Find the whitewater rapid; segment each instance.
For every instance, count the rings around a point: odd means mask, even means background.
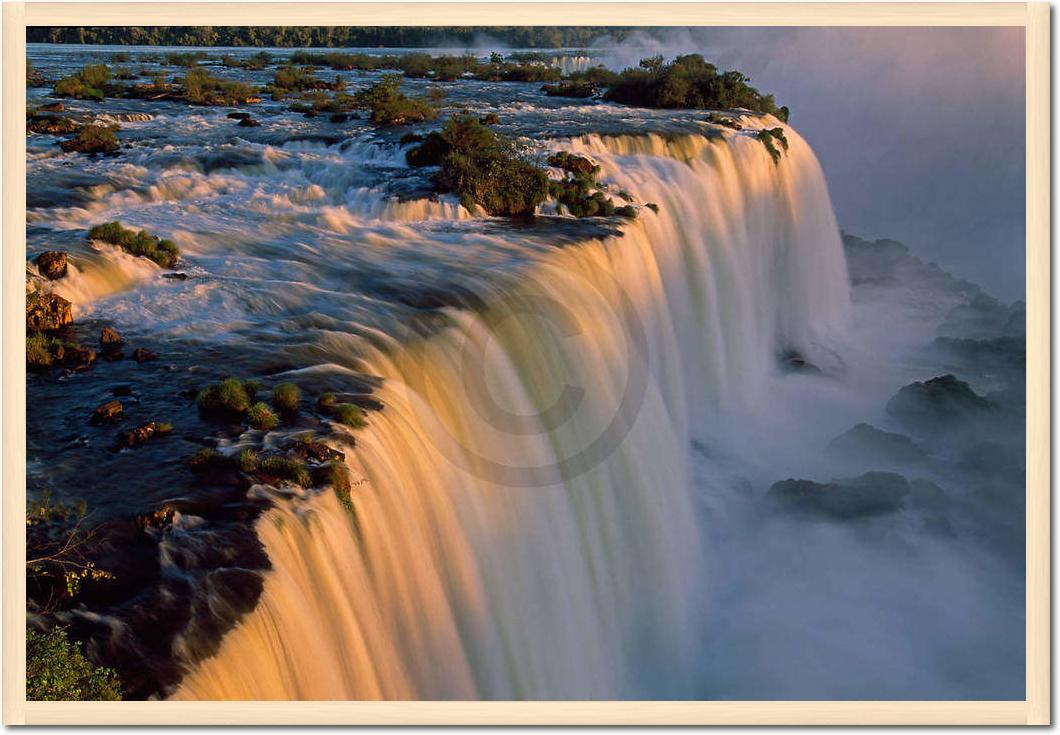
[[[331,493],[277,504],[256,526],[273,566],[256,609],[225,636],[217,655],[191,668],[174,699],[505,699],[697,697],[695,671],[702,667],[703,611],[711,590],[710,559],[696,513],[690,454],[696,436],[724,430],[725,420],[766,400],[765,385],[783,355],[796,354],[827,372],[842,369],[837,352],[850,314],[846,265],[824,178],[812,150],[792,128],[785,128],[790,147],[777,164],[753,136],[587,136],[557,144],[598,161],[603,180],[659,206],[657,215],[645,207],[621,235],[548,251],[514,277],[481,284],[481,308],[446,311],[447,326],[420,340],[383,343],[364,356],[364,370],[386,378],[377,396],[385,406],[345,449],[353,488],[351,513]]]

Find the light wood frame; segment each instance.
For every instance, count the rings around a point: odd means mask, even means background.
[[[607,3],[605,17],[596,3],[562,3],[562,25],[777,26],[1020,26],[1026,27],[1026,85],[1027,488],[1026,701],[965,701],[441,702],[26,702],[25,697],[25,436],[24,289],[26,156],[24,119],[26,26],[60,25],[249,25],[332,25],[553,25],[555,7],[542,3],[255,3],[251,14],[246,3],[15,3],[3,4],[3,300],[3,572],[3,722],[10,725],[131,724],[444,724],[448,725],[611,724],[683,725],[687,724],[978,725],[1051,724],[1050,496],[1051,492],[1050,59],[1050,6],[1045,3]]]

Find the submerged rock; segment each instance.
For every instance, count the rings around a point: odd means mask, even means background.
[[[902,434],[885,431],[861,422],[830,442],[829,449],[849,457],[865,460],[880,460],[895,464],[907,464],[925,462],[928,457],[925,451],[918,446],[911,438]]]
[[[34,291],[27,295],[26,308],[26,329],[30,332],[55,331],[73,322],[72,315],[71,302],[54,294],[38,291]]]
[[[133,351],[133,359],[138,363],[155,360],[158,358],[157,354],[150,350],[145,348],[138,348]]]
[[[91,424],[100,425],[120,422],[123,417],[123,406],[119,400],[111,400],[96,407],[90,420]]]
[[[178,280],[183,281],[188,279],[188,275],[183,272],[179,272],[175,273],[169,273],[163,274],[163,278],[173,280]]]
[[[135,448],[143,445],[153,438],[167,434],[171,432],[172,427],[168,424],[151,421],[133,429],[119,433],[114,446],[115,449],[130,448]]]
[[[38,256],[35,262],[41,275],[50,280],[57,280],[67,275],[68,262],[67,253],[59,251],[45,251]]]
[[[243,120],[251,118],[250,113],[246,112],[235,111],[227,113],[226,117],[229,119],[238,120]]]
[[[910,485],[902,475],[886,472],[869,472],[855,478],[837,479],[825,484],[803,479],[790,479],[774,483],[768,492],[767,500],[779,509],[798,514],[842,521],[883,515],[899,511],[903,506],[905,497],[910,494]]]
[[[239,127],[257,127],[261,124],[258,121],[248,116],[248,117],[241,119],[238,124]]]

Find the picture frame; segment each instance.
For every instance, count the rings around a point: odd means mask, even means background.
[[[542,25],[552,14],[548,3],[257,3],[251,15],[244,3],[14,3],[3,5],[4,184],[3,313],[4,326],[3,509],[3,718],[6,725],[575,725],[1047,725],[1051,723],[1051,457],[1050,36],[1050,6],[1045,3],[620,3],[607,6],[608,25],[732,26],[1018,26],[1026,29],[1026,230],[1027,324],[1026,699],[1022,701],[765,701],[453,702],[403,701],[367,702],[38,702],[25,699],[25,633],[26,383],[22,311],[24,295],[26,161],[25,120],[26,27],[62,25],[245,25],[252,14],[254,25]],[[563,3],[564,25],[599,24],[601,6],[590,3]]]

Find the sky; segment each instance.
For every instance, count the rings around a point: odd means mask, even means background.
[[[751,77],[751,83],[791,109],[790,123],[812,145],[824,169],[839,224],[846,231],[868,239],[891,238],[907,244],[916,254],[976,283],[1005,301],[1025,298],[1025,126],[1024,41],[1022,28],[739,28],[659,29],[654,38],[640,36],[625,44],[629,66],[645,55],[698,52],[721,68],[736,68]]]

